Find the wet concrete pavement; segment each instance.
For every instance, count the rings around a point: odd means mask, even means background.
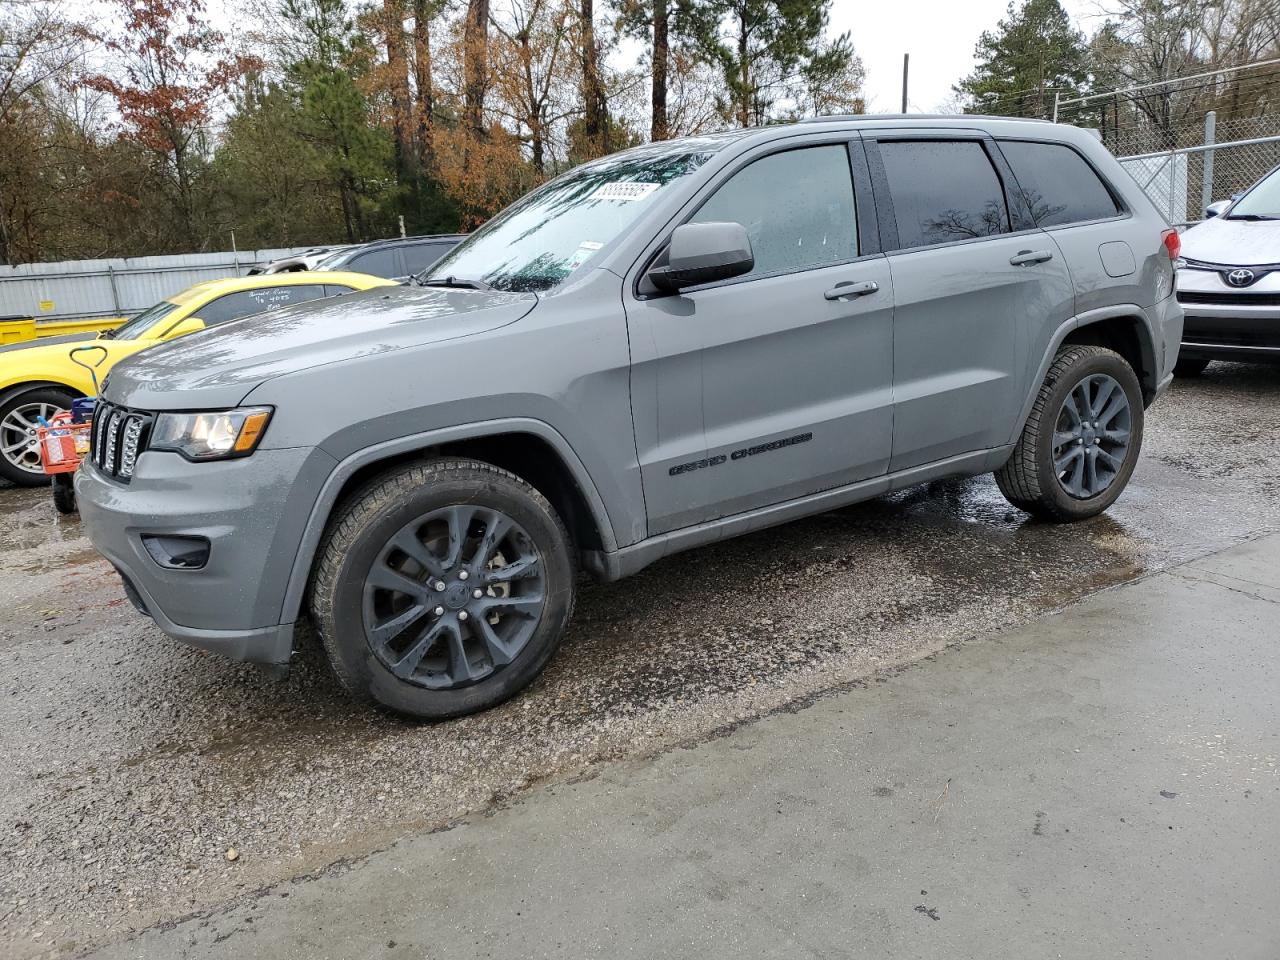
[[[14,957],[83,949],[387,846],[397,839],[496,805],[538,783],[589,773],[600,760],[648,756],[993,631],[1031,620],[1101,588],[1280,528],[1280,368],[1214,364],[1202,381],[1181,382],[1149,412],[1145,453],[1128,491],[1107,516],[1067,528],[1031,522],[1002,501],[990,478],[935,484],[670,559],[625,582],[585,588],[573,627],[554,664],[532,690],[494,711],[444,725],[424,726],[354,710],[343,701],[315,652],[306,653],[285,683],[172,643],[132,611],[110,569],[92,553],[74,521],[57,519],[43,492],[0,490],[0,783],[0,944]]]
[[[311,881],[284,883],[229,907],[110,946],[92,960],[234,960],[249,955],[284,960],[380,958],[724,958],[875,957],[950,960],[1047,957],[1275,960],[1280,944],[1280,630],[1280,535],[1273,535],[1117,588],[1001,636],[945,651],[907,671],[742,727],[727,736],[651,760],[613,764],[592,779],[533,792],[523,802],[447,831],[418,836]]]

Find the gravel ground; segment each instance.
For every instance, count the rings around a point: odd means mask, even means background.
[[[556,660],[531,691],[486,714],[431,727],[355,710],[344,702],[315,652],[306,652],[285,682],[170,642],[130,608],[113,573],[81,537],[77,522],[56,516],[45,491],[0,490],[0,935],[6,958],[75,952],[384,847],[395,839],[491,807],[544,780],[588,774],[593,763],[654,753],[921,658],[942,647],[1021,623],[1109,585],[1280,528],[1280,368],[1216,364],[1198,381],[1181,381],[1149,414],[1144,455],[1127,493],[1108,515],[1066,528],[1032,522],[1005,504],[990,478],[937,483],[669,559],[626,582],[584,588],[573,626]]]

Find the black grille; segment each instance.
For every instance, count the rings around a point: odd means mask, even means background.
[[[1244,306],[1280,306],[1280,293],[1199,292],[1178,292],[1177,298],[1180,303],[1189,304]]]
[[[99,400],[95,406],[91,436],[90,457],[101,472],[124,482],[131,480],[137,456],[144,450],[153,418],[149,414],[133,411]]]

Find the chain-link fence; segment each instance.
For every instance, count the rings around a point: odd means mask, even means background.
[[[1202,128],[1202,142],[1198,145],[1137,154],[1119,155],[1120,162],[1171,222],[1177,224],[1192,223],[1204,218],[1207,204],[1239,194],[1280,163],[1280,118],[1265,118],[1269,123],[1232,124],[1238,129],[1244,127],[1245,136],[1236,135],[1224,141],[1211,112]],[[1250,126],[1259,135],[1247,136]]]
[[[1239,194],[1280,163],[1280,56],[1265,60],[1211,69],[1189,75],[1147,82],[1123,89],[1082,93],[1045,86],[1005,95],[976,99],[968,109],[1005,116],[1046,119],[1092,129],[1174,225],[1203,220],[1207,204]]]
[[[1054,100],[1052,118],[1094,130],[1172,223],[1185,224],[1203,219],[1206,204],[1228,198],[1244,190],[1280,163],[1280,61],[1271,61],[1207,72],[1190,77],[1152,83],[1129,89]]]

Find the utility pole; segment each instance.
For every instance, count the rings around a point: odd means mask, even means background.
[[[902,84],[902,89],[901,112],[904,114],[908,112],[908,85],[909,63],[909,53],[904,53],[903,61]]]

